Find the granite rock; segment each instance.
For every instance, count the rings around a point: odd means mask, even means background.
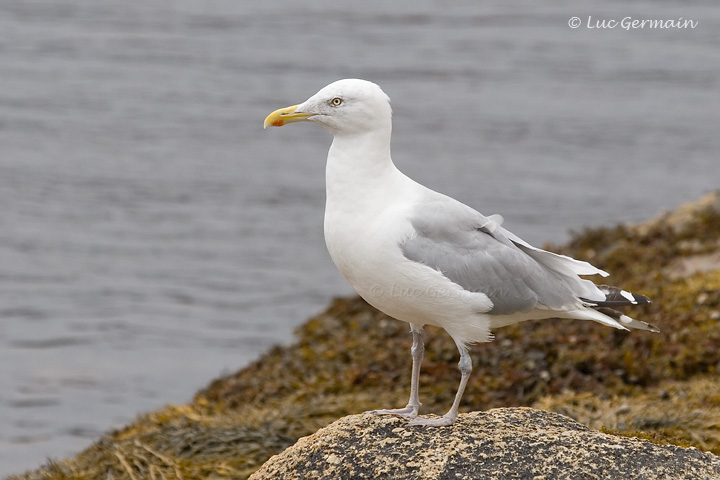
[[[488,411],[461,414],[454,426],[437,428],[409,427],[406,420],[393,417],[380,417],[366,414],[344,417],[311,435],[300,439],[296,444],[270,459],[251,476],[250,480],[295,479],[375,479],[379,478],[406,479],[545,479],[603,479],[666,479],[671,480],[694,479],[703,480],[720,479],[720,457],[692,448],[655,444],[644,440],[615,436],[592,430],[560,414],[527,408],[502,408]]]

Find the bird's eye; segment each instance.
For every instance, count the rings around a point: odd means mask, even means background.
[[[331,105],[336,106],[337,106],[341,105],[343,101],[341,98],[337,97],[336,97],[331,100]]]

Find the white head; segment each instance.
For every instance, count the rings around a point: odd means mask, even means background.
[[[287,123],[302,121],[308,121],[318,123],[335,135],[354,134],[360,134],[379,130],[390,133],[391,127],[391,120],[392,114],[389,97],[374,83],[358,79],[343,79],[330,84],[301,104],[277,110],[269,115],[265,121],[264,126],[281,126]]]

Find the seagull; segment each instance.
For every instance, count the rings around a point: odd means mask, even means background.
[[[654,326],[629,317],[614,309],[622,306],[648,304],[649,298],[614,287],[596,284],[578,275],[609,275],[588,263],[534,247],[504,228],[500,215],[486,216],[458,201],[421,185],[399,171],[391,159],[392,112],[389,97],[375,83],[358,79],[345,79],[331,83],[303,103],[274,111],[265,119],[264,127],[304,121],[319,124],[334,135],[327,157],[324,235],[330,256],[341,273],[364,300],[391,317],[409,323],[412,336],[412,370],[409,402],[405,408],[376,410],[367,413],[401,416],[410,420],[409,425],[448,426],[454,423],[472,367],[469,346],[474,343],[492,341],[492,329],[530,320],[557,318],[590,320],[622,330],[637,329],[659,332]],[[433,325],[443,329],[452,337],[460,353],[459,368],[461,380],[451,409],[441,417],[419,417],[419,373],[424,354],[424,325]]]

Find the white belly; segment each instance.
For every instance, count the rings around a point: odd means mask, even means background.
[[[325,226],[326,243],[331,257],[339,270],[361,297],[378,309],[396,319],[421,325],[429,324],[444,328],[455,338],[459,337],[467,341],[486,341],[490,338],[488,318],[481,313],[490,309],[492,305],[486,295],[469,292],[446,278],[438,271],[404,257],[401,248],[401,242],[414,232],[408,220],[397,221],[408,217],[400,212],[387,211],[370,220],[351,222],[342,221],[348,216],[341,216],[339,223],[326,211]],[[356,228],[361,224],[365,228]]]

